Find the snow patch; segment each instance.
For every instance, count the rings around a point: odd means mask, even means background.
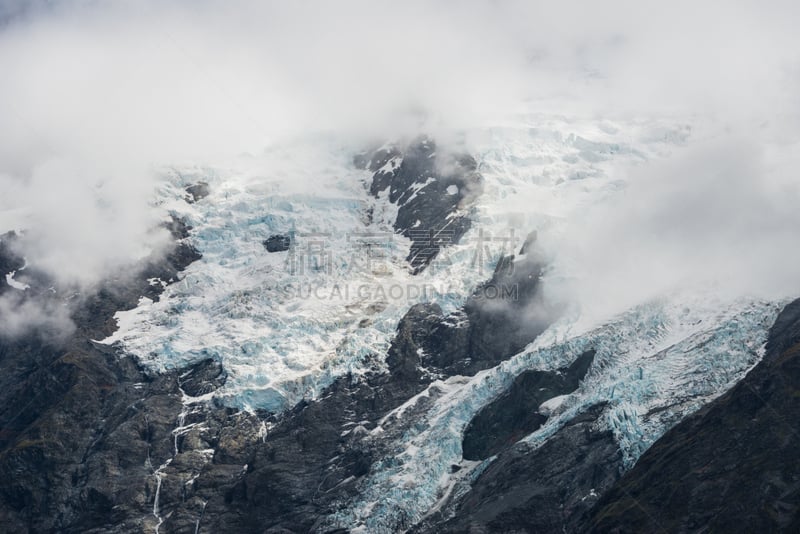
[[[17,271],[12,271],[6,274],[5,277],[6,283],[10,286],[15,289],[24,291],[30,287],[29,284],[24,283],[14,280],[14,277]]]

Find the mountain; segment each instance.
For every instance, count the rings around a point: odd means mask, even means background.
[[[517,213],[510,192],[524,190],[560,198],[559,209],[582,209],[587,199],[613,192],[620,186],[603,165],[617,157],[645,160],[683,138],[678,134],[651,136],[634,147],[619,145],[610,127],[594,141],[549,130],[511,129],[492,131],[492,148],[478,155],[425,137],[377,146],[355,155],[335,145],[310,158],[305,145],[274,160],[269,175],[198,168],[168,171],[157,202],[168,212],[172,243],[131,270],[76,295],[20,256],[26,234],[9,233],[0,238],[0,269],[8,275],[0,293],[19,310],[31,305],[65,318],[0,340],[0,474],[0,521],[8,532],[601,532],[734,530],[791,531],[797,528],[794,359],[800,339],[800,302],[725,297],[691,288],[642,302],[602,321],[582,323],[568,303],[552,297],[551,259],[536,230],[558,225],[563,215],[552,211],[528,220]],[[545,156],[513,150],[532,137],[554,153],[571,181],[536,174]],[[312,192],[295,175],[331,176]]]

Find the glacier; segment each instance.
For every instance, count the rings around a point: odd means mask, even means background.
[[[192,228],[189,240],[204,256],[185,270],[181,280],[167,286],[159,302],[142,301],[136,309],[116,314],[119,329],[103,342],[118,344],[152,370],[176,368],[209,356],[223,361],[229,376],[217,399],[239,408],[280,411],[302,399],[314,398],[337,376],[383,367],[383,356],[400,318],[411,305],[421,301],[437,301],[446,314],[458,308],[473,288],[490,275],[500,255],[513,253],[529,230],[549,231],[585,205],[597,202],[620,188],[613,166],[662,156],[689,134],[685,124],[655,122],[623,124],[531,115],[471,133],[469,142],[486,182],[486,193],[477,201],[478,218],[460,244],[449,247],[428,270],[412,277],[405,261],[410,241],[391,231],[397,208],[383,198],[371,198],[367,191],[370,174],[351,165],[355,150],[326,134],[313,135],[211,168],[179,167],[165,169],[155,204],[167,214],[185,219]],[[260,243],[271,234],[293,235],[297,246],[290,252],[267,254]],[[196,203],[186,203],[186,188],[199,182],[209,183],[210,196]]]
[[[479,462],[462,462],[462,439],[465,428],[480,409],[505,391],[517,375],[528,369],[554,370],[567,365],[591,347],[597,351],[593,365],[578,390],[562,399],[543,427],[522,439],[532,447],[540,446],[568,421],[600,401],[609,403],[602,424],[613,432],[623,454],[625,467],[629,469],[642,453],[670,427],[728,389],[761,359],[768,331],[784,304],[746,299],[729,302],[694,293],[646,303],[589,332],[570,336],[571,318],[558,323],[524,351],[495,367],[468,378],[455,377],[429,385],[428,389],[385,418],[367,437],[392,443],[385,457],[377,462],[359,492],[360,498],[331,516],[325,528],[356,527],[363,532],[396,532],[410,527],[439,507],[448,496],[463,490],[494,458]],[[428,411],[416,411],[412,421],[401,414],[422,397],[436,396]],[[451,465],[466,466],[453,475]]]
[[[318,149],[318,141],[264,156],[266,162],[246,169],[167,169],[157,202],[171,215],[185,219],[192,228],[190,240],[204,256],[185,271],[181,280],[167,286],[159,303],[143,299],[137,308],[116,315],[119,329],[103,343],[118,343],[152,370],[173,369],[209,356],[223,361],[230,379],[217,397],[225,403],[247,409],[281,410],[305,398],[312,398],[338,375],[382,366],[382,359],[400,317],[415,299],[436,299],[446,309],[455,309],[481,276],[473,270],[456,268],[468,260],[468,250],[455,251],[452,263],[429,270],[431,274],[412,277],[405,261],[409,245],[406,239],[392,232],[392,204],[368,196],[364,184],[368,173],[352,168],[350,152],[335,146]],[[296,246],[284,253],[267,253],[261,243],[268,235],[289,233]],[[190,204],[184,201],[186,187],[200,181],[208,183],[212,192],[206,200]],[[365,222],[365,213],[371,209],[374,220]],[[262,174],[264,167],[276,175]]]

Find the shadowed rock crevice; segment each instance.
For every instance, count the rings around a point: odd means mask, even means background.
[[[196,397],[210,393],[221,387],[225,382],[227,378],[227,374],[222,366],[222,362],[214,358],[207,358],[194,365],[179,376],[179,384],[181,389],[189,396]]]

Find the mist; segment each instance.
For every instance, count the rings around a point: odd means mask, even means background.
[[[165,214],[151,204],[161,165],[211,165],[313,132],[329,132],[353,144],[425,132],[446,140],[458,132],[498,123],[519,110],[594,118],[703,117],[706,136],[666,161],[629,170],[631,187],[559,233],[555,260],[579,266],[566,292],[589,306],[612,302],[615,309],[688,282],[716,278],[734,293],[774,294],[797,289],[797,184],[794,148],[799,139],[797,95],[800,78],[800,40],[794,27],[800,7],[793,3],[670,2],[653,5],[630,1],[553,3],[516,1],[374,2],[138,1],[67,0],[50,2],[3,2],[0,11],[0,125],[0,231],[28,229],[24,256],[64,284],[89,285],[161,247],[167,236],[155,229]]]
[[[800,295],[800,248],[798,244],[800,225],[800,182],[796,175],[798,160],[796,148],[769,151],[750,135],[727,133],[680,149],[667,160],[628,169],[628,185],[605,202],[592,207],[556,232],[545,234],[545,247],[553,261],[550,293],[554,298],[577,303],[588,321],[605,319],[647,300],[678,293],[695,292],[727,299],[744,298],[781,299]]]

